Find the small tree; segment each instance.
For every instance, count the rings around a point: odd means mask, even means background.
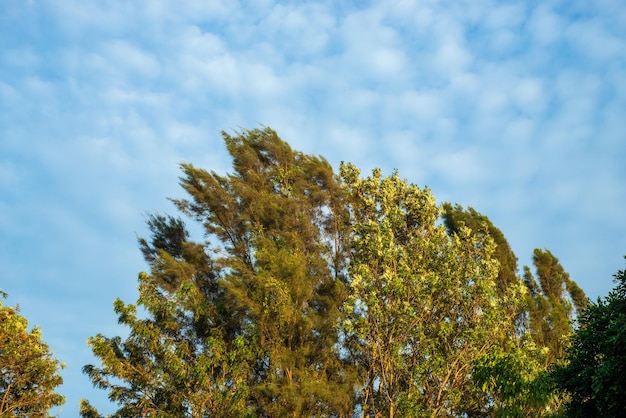
[[[507,307],[519,298],[522,284],[511,285],[498,295],[495,288],[499,262],[493,256],[495,244],[488,235],[479,236],[463,225],[451,236],[439,221],[441,212],[427,188],[423,190],[400,179],[397,174],[384,178],[378,169],[369,178],[361,179],[359,170],[348,164],[341,167],[341,173],[349,198],[353,229],[350,262],[350,296],[344,306],[346,317],[344,324],[347,347],[359,369],[361,395],[359,400],[363,414],[379,416],[452,416],[481,414],[487,401],[481,389],[475,386],[471,376],[473,365],[514,332],[512,310]]]
[[[569,395],[569,401],[565,407],[566,416],[575,417],[609,417],[626,416],[626,343],[626,270],[621,270],[614,275],[617,285],[604,300],[599,299],[596,303],[591,303],[578,318],[579,326],[571,340],[571,345],[567,350],[567,363],[556,368],[553,374],[557,388]]]
[[[63,396],[55,392],[56,388],[63,383],[59,371],[63,366],[58,360],[54,359],[47,345],[42,341],[40,329],[36,327],[28,332],[28,321],[20,315],[17,307],[2,306],[2,300],[7,295],[0,291],[0,416],[5,417],[21,416],[28,417],[41,417],[48,416],[49,410],[53,407],[60,406],[66,401]]]
[[[533,255],[533,262],[535,266],[538,280],[534,278],[529,268],[524,266],[524,282],[528,290],[527,301],[529,311],[529,326],[534,342],[541,347],[547,347],[546,366],[550,365],[556,361],[565,357],[565,351],[573,331],[572,323],[583,308],[587,305],[588,301],[583,291],[569,276],[555,256],[548,250],[535,249]]]
[[[293,150],[270,129],[245,131],[235,136],[223,134],[227,149],[233,158],[233,173],[223,176],[184,163],[181,185],[189,195],[188,200],[173,200],[180,210],[203,226],[208,241],[192,242],[181,220],[157,215],[147,220],[153,236],[148,240],[140,239],[140,246],[151,272],[139,274],[139,308],[117,300],[114,305],[120,322],[131,329],[127,339],[97,335],[88,341],[102,366],[87,365],[84,369],[95,386],[108,391],[109,397],[120,406],[115,416],[203,417],[208,416],[237,417],[252,413],[258,416],[346,416],[352,412],[352,382],[350,373],[340,355],[337,323],[345,293],[344,260],[339,186],[328,161]],[[81,405],[82,417],[98,417],[98,412],[84,400]]]
[[[548,370],[551,364],[565,355],[564,349],[572,332],[571,322],[588,301],[584,292],[568,275],[558,261],[549,251],[536,249],[533,254],[533,260],[539,280],[534,278],[528,267],[524,266],[524,280],[517,276],[517,259],[503,234],[489,219],[472,208],[464,209],[460,206],[445,203],[443,207],[445,224],[450,233],[458,233],[461,226],[466,226],[479,236],[491,235],[496,245],[495,255],[500,265],[496,281],[498,295],[504,295],[524,282],[523,298],[515,303],[509,304],[508,308],[514,315],[517,338],[508,339],[481,359],[474,367],[474,380],[491,396],[490,413],[499,416],[513,417],[542,416],[559,409],[562,398],[554,394],[549,383]]]
[[[149,217],[148,224],[152,232],[151,241],[140,239],[140,248],[152,268],[151,274],[139,273],[139,298],[137,305],[127,304],[118,299],[113,303],[120,323],[130,328],[130,336],[125,340],[98,335],[88,340],[94,354],[101,360],[102,366],[87,365],[83,369],[95,386],[108,391],[110,399],[120,406],[112,417],[143,416],[171,417],[244,416],[248,412],[246,401],[248,394],[247,382],[252,357],[251,350],[241,338],[224,339],[225,329],[219,306],[223,304],[222,295],[217,289],[217,281],[212,262],[201,245],[187,241],[188,233],[179,219],[157,215]],[[87,418],[101,417],[98,411],[85,400],[81,400],[80,415]],[[143,319],[138,313],[138,305],[145,314]]]

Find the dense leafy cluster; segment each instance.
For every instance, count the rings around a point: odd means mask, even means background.
[[[345,163],[337,175],[325,159],[294,151],[269,128],[222,135],[233,160],[233,173],[225,176],[183,163],[181,184],[190,198],[173,201],[181,212],[204,227],[205,242],[193,241],[180,218],[153,214],[148,221],[152,236],[139,242],[151,272],[139,274],[139,298],[136,305],[114,301],[119,321],[131,330],[127,339],[97,335],[88,341],[102,365],[84,367],[94,385],[105,390],[119,408],[113,416],[205,417],[274,416],[541,416],[557,409],[561,398],[554,395],[546,376],[549,365],[562,357],[571,331],[570,321],[587,300],[549,251],[536,250],[534,260],[539,281],[527,270],[523,280],[517,274],[517,260],[501,232],[476,210],[449,205],[438,206],[429,190],[405,182],[396,173],[385,177],[378,169],[364,179],[356,167]],[[81,402],[82,417],[99,417],[99,412],[86,401]]]
[[[1,300],[7,295],[0,291],[0,417],[46,417],[52,407],[61,406],[65,401],[63,396],[55,392],[56,388],[63,383],[59,372],[62,365],[58,360],[54,359],[48,347],[42,340],[39,328],[28,329],[28,322],[19,312],[16,308],[4,306]]]
[[[486,405],[484,393],[472,383],[471,372],[473,364],[506,338],[506,330],[511,329],[512,319],[503,314],[503,305],[516,301],[519,288],[511,288],[504,297],[496,297],[495,280],[499,268],[492,255],[496,247],[491,238],[474,235],[468,227],[462,227],[451,237],[443,225],[437,223],[440,213],[430,192],[406,183],[395,174],[384,178],[377,169],[370,178],[360,179],[358,170],[351,166],[343,166],[341,172],[343,181],[348,192],[353,224],[349,272],[350,280],[349,297],[345,304],[345,322],[346,346],[359,370],[359,404],[364,413],[406,416],[454,416],[478,412]]]
[[[616,286],[604,300],[599,300],[588,307],[579,318],[580,327],[575,334],[568,349],[568,361],[555,369],[553,373],[557,388],[561,389],[570,398],[565,409],[567,417],[613,417],[626,416],[626,344],[626,269],[615,274]]]

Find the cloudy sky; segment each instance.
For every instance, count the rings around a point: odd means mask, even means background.
[[[80,368],[95,361],[86,345],[87,336],[120,334],[111,306],[115,296],[132,303],[136,298],[136,274],[146,268],[135,242],[145,231],[146,212],[175,213],[166,197],[184,197],[178,183],[180,161],[225,173],[231,166],[219,132],[270,125],[297,150],[325,156],[334,166],[349,160],[366,171],[379,166],[388,174],[396,167],[403,178],[431,189],[438,200],[457,202],[486,214],[504,232],[522,264],[530,264],[534,247],[550,249],[591,298],[606,295],[613,286],[612,274],[623,268],[626,249],[626,4],[623,0],[501,1],[370,0],[338,1],[135,0],[120,2],[73,0],[2,0],[0,10],[0,288],[9,294],[8,304],[18,304],[30,323],[40,325],[46,342],[67,365],[61,390],[68,398],[60,416],[76,417],[79,398],[87,397],[104,412],[112,412],[104,393],[93,390]]]

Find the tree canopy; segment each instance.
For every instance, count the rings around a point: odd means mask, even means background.
[[[572,336],[571,344],[567,349],[567,361],[556,368],[553,373],[557,388],[565,393],[569,400],[565,407],[566,417],[617,417],[626,415],[626,345],[626,270],[620,270],[614,276],[616,286],[607,297],[589,305],[578,317],[579,327]]]
[[[528,289],[528,304],[529,326],[533,339],[539,345],[547,348],[546,364],[550,364],[565,357],[565,351],[574,329],[572,325],[578,315],[588,304],[587,298],[582,290],[569,276],[554,255],[548,250],[535,249],[533,255],[533,262],[536,269],[538,280],[532,274],[529,267],[525,266],[524,271],[524,281]]]
[[[2,301],[7,295],[0,290],[0,417],[38,417],[47,416],[51,408],[63,405],[66,399],[55,391],[63,382],[59,372],[63,366],[61,362],[54,358],[47,345],[42,339],[40,328],[34,327],[29,332],[27,319],[21,315],[16,307],[3,306]]]
[[[348,415],[352,407],[352,375],[337,349],[339,334],[336,326],[345,294],[345,262],[339,186],[330,166],[325,160],[294,151],[270,129],[249,131],[236,136],[223,135],[233,159],[234,174],[225,177],[184,163],[181,183],[192,199],[174,201],[180,210],[204,226],[208,239],[205,243],[190,242],[182,220],[154,215],[149,219],[152,239],[139,241],[152,272],[140,274],[139,305],[149,313],[150,319],[137,319],[135,306],[115,301],[120,321],[131,328],[131,337],[126,341],[98,336],[90,340],[95,354],[103,360],[103,367],[86,366],[85,370],[96,385],[110,391],[111,399],[122,405],[117,414],[159,413],[163,416],[241,416],[247,413],[261,416]],[[84,401],[84,416],[97,413]],[[205,400],[218,396],[216,405],[204,405]]]
[[[348,165],[341,168],[342,179],[349,194],[349,206],[352,217],[352,241],[350,259],[350,295],[345,305],[346,311],[345,325],[347,345],[359,368],[361,408],[366,412],[382,413],[386,416],[456,416],[484,412],[486,401],[481,389],[475,386],[471,377],[473,365],[513,333],[513,319],[505,307],[517,300],[521,289],[521,281],[499,294],[496,290],[498,263],[494,255],[495,245],[490,236],[473,234],[470,228],[461,225],[451,236],[439,222],[441,212],[429,190],[423,190],[400,179],[397,173],[384,178],[378,169],[369,178],[361,179],[355,167]]]
[[[551,337],[565,329],[574,307],[582,306],[584,295],[549,252],[535,251],[538,282],[530,274],[522,278],[517,274],[517,260],[502,233],[483,214],[455,205],[438,205],[429,190],[409,183],[394,173],[385,177],[378,168],[366,177],[352,164],[342,164],[337,175],[325,159],[295,151],[269,127],[222,135],[233,162],[233,173],[224,175],[183,163],[180,182],[188,198],[171,200],[184,217],[203,226],[204,238],[192,239],[183,218],[155,214],[148,217],[149,236],[138,241],[150,271],[140,273],[137,303],[113,302],[120,323],[130,328],[128,338],[97,335],[88,340],[100,364],[83,367],[93,384],[106,391],[118,407],[113,417],[138,416],[180,417],[277,416],[522,416],[547,414],[556,402],[544,379],[548,364],[545,352],[561,357],[564,340],[553,348]],[[100,417],[99,412],[84,399],[80,407],[82,417]]]

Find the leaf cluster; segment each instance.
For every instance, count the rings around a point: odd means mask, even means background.
[[[59,373],[64,365],[54,358],[47,344],[43,341],[40,329],[36,327],[28,331],[28,321],[20,314],[18,308],[3,306],[1,299],[5,296],[0,290],[0,416],[24,416],[28,417],[47,416],[50,408],[63,405],[65,398],[54,391],[63,381]]]
[[[623,416],[626,412],[626,400],[623,395],[626,391],[626,270],[620,270],[614,277],[617,284],[607,297],[589,305],[578,318],[579,326],[572,338],[571,344],[567,349],[567,360],[553,370],[553,377],[557,388],[565,393],[570,398],[565,408],[566,416],[577,417],[596,417]]]

